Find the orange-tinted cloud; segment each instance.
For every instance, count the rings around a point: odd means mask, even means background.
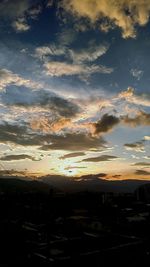
[[[102,25],[107,23],[107,30],[112,27],[112,24],[120,28],[121,29],[123,38],[127,38],[132,37],[133,39],[136,35],[136,25],[143,26],[147,24],[149,20],[150,10],[150,0],[145,0],[141,1],[137,0],[132,1],[130,0],[89,0],[91,1],[85,0],[63,0],[62,5],[65,10],[72,13],[76,17],[80,18],[84,17],[89,19],[91,23],[94,25],[98,22],[102,31],[103,29]],[[106,27],[103,28],[106,32]]]
[[[39,119],[33,119],[30,123],[30,127],[31,125],[32,130],[41,130],[43,132],[57,132],[61,130],[66,127],[67,127],[71,124],[71,120],[68,118],[59,118],[53,121],[46,117],[43,117]]]

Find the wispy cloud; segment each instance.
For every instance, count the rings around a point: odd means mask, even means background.
[[[102,156],[87,158],[82,160],[81,162],[97,162],[110,161],[118,159],[118,157],[116,156],[106,155],[102,155]]]
[[[65,168],[65,170],[69,170],[80,169],[86,169],[88,167],[82,166],[69,166]]]
[[[130,70],[131,75],[139,81],[142,77],[144,72],[142,70],[138,69],[131,69],[131,72]]]
[[[150,167],[150,163],[146,162],[138,162],[131,165],[136,166]]]
[[[0,90],[4,89],[8,86],[12,84],[13,85],[20,86],[24,86],[28,88],[38,89],[42,87],[41,86],[40,84],[29,79],[26,79],[17,74],[16,74],[9,70],[5,69],[0,69]]]
[[[59,159],[65,160],[63,159],[65,159],[77,157],[83,156],[87,155],[83,152],[76,152],[72,153],[66,154],[60,157]]]
[[[150,172],[148,171],[142,170],[138,169],[140,170],[136,170],[135,174],[138,175],[150,176]]]
[[[103,45],[97,45],[93,43],[93,45],[88,45],[83,49],[85,50],[81,49],[75,50],[71,48],[64,44],[62,45],[50,44],[49,46],[45,46],[37,47],[35,50],[35,55],[33,55],[43,61],[43,65],[45,69],[45,73],[50,76],[53,76],[58,77],[63,76],[78,75],[81,79],[86,76],[87,77],[93,74],[94,73],[98,73],[109,74],[113,72],[113,68],[98,64],[94,62],[107,52],[109,46],[107,44]],[[63,60],[61,62],[59,59],[60,56],[63,56]]]
[[[77,51],[75,51],[71,49],[69,50],[70,56],[70,57],[73,61],[74,62],[79,63],[88,62],[92,62],[96,60],[106,53],[109,47],[108,45],[99,45],[91,44],[91,46],[86,49]]]
[[[51,56],[58,56],[65,55],[65,54],[67,51],[66,47],[62,46],[57,46],[54,44],[49,45],[51,46],[41,46],[36,48],[35,51],[35,57],[40,58],[38,59],[43,59],[44,57]]]
[[[1,161],[11,161],[26,160],[27,159],[32,161],[36,161],[36,158],[32,156],[24,154],[21,154],[17,155],[7,155],[0,158]]]
[[[57,77],[75,75],[77,75],[81,77],[87,76],[87,77],[94,73],[98,73],[109,74],[113,72],[113,69],[111,68],[106,67],[102,65],[90,65],[92,66],[84,65],[72,64],[64,62],[55,61],[51,61],[44,64],[45,70],[46,75]]]
[[[97,45],[95,43],[89,44],[83,49],[74,49],[64,44],[59,45],[54,43],[47,46],[41,46],[36,48],[35,51],[35,57],[37,57],[41,59],[43,59],[43,57],[47,57],[47,56],[51,57],[56,56],[60,56],[62,55],[67,59],[74,62],[74,64],[79,64],[87,62],[93,62],[102,56],[106,53],[109,47],[109,44]]]

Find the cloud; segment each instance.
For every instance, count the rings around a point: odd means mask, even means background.
[[[150,172],[143,170],[136,170],[135,174],[138,175],[145,175],[143,176],[148,175],[149,177],[150,173]]]
[[[127,101],[128,102],[133,104],[138,105],[149,107],[150,105],[150,94],[141,94],[137,95],[133,92],[135,92],[135,89],[131,87],[128,87],[126,91],[122,91],[118,96],[118,99],[122,99]]]
[[[150,156],[145,156],[142,158],[150,160]]]
[[[80,150],[84,150],[89,149],[93,147],[101,147],[101,148],[105,147],[106,142],[102,139],[96,139],[91,137],[84,134],[66,134],[64,133],[60,135],[52,134],[48,132],[36,132],[32,131],[28,124],[21,124],[19,121],[19,124],[15,123],[11,124],[6,122],[0,124],[0,143],[9,144],[19,145],[24,146],[34,146],[38,147],[42,150],[48,151],[49,150],[69,150],[73,151]]]
[[[106,141],[102,138],[97,138],[90,136],[92,135],[88,135],[81,133],[67,133],[64,135],[55,135],[50,137],[51,144],[44,145],[39,148],[41,150],[49,151],[50,150],[61,150],[78,151],[91,150],[89,149],[97,148],[106,149]]]
[[[150,124],[150,114],[140,110],[135,117],[130,117],[127,115],[122,117],[121,119],[123,123],[133,127],[142,126],[149,126]]]
[[[4,122],[0,124],[0,143],[9,144],[9,143],[11,144],[25,146],[38,146],[43,145],[46,141],[46,143],[51,141],[51,135],[45,134],[43,134],[32,132],[30,128],[28,128],[28,125],[24,123],[24,124],[20,122],[18,124],[16,123],[12,123]]]
[[[102,22],[101,22],[100,26],[100,30],[103,32],[107,33],[111,30],[115,28],[113,24],[113,23],[110,22],[106,20]]]
[[[79,169],[84,169],[88,167],[82,166],[69,166],[64,169],[66,170]]]
[[[0,4],[0,17],[7,17],[12,19],[14,18],[23,16],[26,11],[28,10],[31,5],[31,1],[27,0],[15,0],[11,1],[13,0],[8,0],[6,1],[2,0]]]
[[[30,27],[27,22],[27,19],[36,19],[39,14],[41,11],[41,7],[39,4],[39,0],[35,0],[34,3],[32,1],[28,0],[12,0],[14,1],[8,0],[2,0],[0,4],[0,18],[2,19],[6,19],[10,22],[12,27],[17,31],[15,32],[24,32],[29,30],[30,28]]]
[[[138,80],[140,80],[142,77],[144,72],[142,70],[136,69],[131,69],[130,73],[132,73],[130,74]]]
[[[13,22],[12,25],[12,26],[16,32],[24,32],[29,30],[30,28],[30,27],[27,23],[24,18],[19,18],[19,19]]]
[[[136,166],[145,166],[149,167],[150,165],[150,163],[146,162],[138,162],[134,164],[131,165]]]
[[[109,74],[113,72],[113,69],[111,68],[106,67],[102,65],[91,65],[89,66],[81,64],[72,64],[64,62],[55,61],[51,61],[44,64],[46,76],[47,75],[54,77],[68,76],[77,75],[81,77],[82,79],[82,76],[89,76],[94,73],[98,73]]]
[[[66,51],[66,48],[62,46],[57,46],[54,44],[49,45],[51,46],[45,46],[37,47],[35,50],[35,57],[40,58],[38,59],[43,59],[44,57],[51,56],[58,56],[65,55]]]
[[[102,31],[101,23],[103,25],[106,20],[107,22],[107,28],[109,24],[111,29],[112,24],[120,28],[121,29],[123,38],[130,38],[128,37],[136,38],[136,25],[143,26],[147,24],[149,20],[150,10],[150,4],[149,0],[145,0],[141,1],[137,0],[132,1],[130,0],[93,0],[89,1],[85,0],[79,1],[81,0],[63,0],[62,3],[63,8],[68,12],[72,13],[76,18],[88,18],[93,26],[99,24],[99,29],[100,27]],[[80,22],[75,22],[78,23]]]
[[[36,132],[32,131],[28,124],[23,123],[19,122],[19,124],[4,122],[0,124],[0,143],[9,144],[19,145],[24,146],[35,146],[37,147],[41,150],[47,151],[52,150],[65,150],[77,152],[77,151],[81,151],[89,150],[94,148],[99,149],[102,151],[107,149],[106,144],[107,146],[107,142],[102,138],[92,137],[91,135],[84,133],[66,133],[64,132],[60,134],[55,134],[40,132]]]
[[[128,87],[126,91],[121,91],[123,92],[119,93],[119,98],[123,98],[127,99],[133,96],[134,92],[134,88],[130,87]]]
[[[85,156],[86,154],[83,152],[76,152],[72,153],[66,154],[65,155],[60,157],[59,159],[63,159],[61,160],[65,159],[75,157]]]
[[[82,63],[94,62],[96,60],[106,53],[109,47],[107,44],[99,45],[94,44],[96,43],[90,43],[90,45],[89,45],[83,49],[74,50],[74,49],[69,48],[65,45],[64,44],[62,45],[50,44],[49,46],[45,46],[37,47],[35,50],[35,57],[36,57],[42,60],[43,59],[47,57],[53,58],[55,56],[63,56],[70,61],[72,61],[75,65],[79,65]]]
[[[55,94],[48,90],[36,90],[24,89],[21,87],[13,87],[13,89],[7,88],[5,90],[1,95],[1,98],[4,104],[8,106],[25,107],[37,107],[46,109],[53,114],[68,118],[74,117],[74,116],[80,112],[80,109],[78,105],[70,101]],[[44,119],[40,117],[39,121],[39,125],[38,122],[37,125],[41,126],[49,122],[53,123],[53,120],[52,120],[45,118],[45,122],[43,121]],[[60,119],[56,118],[57,125],[61,126],[65,121]],[[35,119],[35,124],[33,119],[32,123],[35,127],[36,123]],[[18,81],[17,84],[18,86]]]
[[[36,159],[32,156],[24,154],[20,154],[18,155],[7,155],[0,158],[1,161],[15,161],[28,159],[29,160],[36,161]]]
[[[38,117],[35,119],[31,119],[30,124],[31,129],[34,130],[39,130],[43,132],[48,132],[52,131],[53,132],[57,132],[57,133],[61,130],[71,125],[71,119],[69,118],[56,118],[56,117],[52,119],[45,117]]]
[[[118,178],[117,179],[121,177],[123,175],[117,174],[119,175],[115,175],[111,176],[114,178]]]
[[[137,142],[128,144],[124,144],[125,149],[129,151],[141,152],[145,152],[145,148],[143,142],[141,141]]]
[[[98,173],[100,174],[95,174],[83,175],[79,177],[76,177],[76,181],[80,180],[78,181],[82,182],[99,182],[101,179],[102,178],[106,177],[108,175],[105,173]]]
[[[34,56],[39,59],[44,63],[43,65],[45,69],[45,73],[50,76],[55,77],[68,76],[77,75],[82,79],[89,76],[94,73],[98,73],[109,74],[113,72],[113,68],[108,67],[98,64],[94,64],[95,61],[107,52],[109,46],[106,44],[100,45],[96,45],[94,42],[89,44],[84,49],[72,49],[65,44],[61,42],[60,41],[61,45],[52,44],[45,46],[36,47]],[[62,57],[62,61],[60,61],[60,56]]]
[[[39,144],[39,145],[42,144],[42,143],[38,137],[38,136],[35,137],[34,135],[28,132],[27,125],[22,125],[12,124],[5,122],[2,124],[1,122],[0,127],[0,142],[3,143],[12,143],[14,144],[27,146],[30,145],[35,145],[35,146]]]
[[[146,141],[150,141],[150,136],[144,136],[144,140]]]
[[[110,131],[116,126],[120,123],[120,119],[112,115],[104,114],[101,119],[97,122],[92,124],[92,126],[93,126],[95,130],[94,131],[95,134],[105,133]]]
[[[92,62],[96,60],[106,53],[108,49],[108,45],[97,45],[91,44],[91,46],[86,49],[82,50],[76,51],[69,49],[70,57],[73,61],[74,62],[79,63],[88,62]]]
[[[26,171],[18,171],[13,169],[9,170],[10,169],[6,169],[4,170],[0,170],[0,177],[9,177],[14,178],[14,175],[16,179],[16,176],[21,177],[27,177],[25,178],[29,177],[29,175],[31,178],[32,174],[31,177],[30,175],[31,174]]]
[[[81,162],[96,162],[111,161],[117,159],[118,159],[118,157],[109,155],[104,155],[96,157],[95,157],[83,159]]]
[[[0,90],[2,90],[6,88],[7,86],[12,85],[20,86],[24,86],[28,88],[38,89],[42,87],[41,86],[40,84],[29,79],[25,79],[17,74],[16,74],[9,70],[5,69],[0,69]]]
[[[36,0],[34,5],[33,5],[29,8],[27,12],[27,16],[33,19],[36,19],[39,14],[40,14],[42,10],[42,6],[39,4],[39,0]]]
[[[140,157],[135,155],[131,155],[132,158],[135,159],[140,159]]]

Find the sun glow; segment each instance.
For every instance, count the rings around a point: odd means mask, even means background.
[[[59,172],[64,175],[67,176],[78,176],[79,174],[79,173],[78,169],[72,168],[71,167],[67,168],[62,167],[62,168],[59,169]]]

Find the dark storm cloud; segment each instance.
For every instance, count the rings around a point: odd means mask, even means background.
[[[143,170],[136,170],[135,174],[138,175],[146,175],[150,176],[150,172]]]
[[[61,116],[68,117],[66,118],[73,117],[80,111],[80,110],[78,106],[70,101],[64,98],[60,97],[53,93],[47,90],[31,90],[27,88],[18,87],[12,86],[14,87],[8,88],[4,91],[6,92],[2,92],[1,97],[2,100],[4,104],[8,106],[33,107],[37,107],[46,108],[56,113]]]
[[[87,158],[82,160],[82,162],[97,162],[110,161],[118,158],[119,157],[108,155],[101,155],[103,156],[95,157]]]
[[[65,150],[76,151],[81,150],[81,151],[85,150],[89,150],[93,148],[97,148],[106,149],[106,147],[105,147],[107,143],[106,142],[103,138],[95,138],[89,135],[87,135],[80,133],[75,134],[73,133],[68,133],[65,135],[61,135],[57,136],[57,135],[51,137],[51,144],[40,147],[41,150],[43,150],[47,151],[52,149],[57,150]]]
[[[116,125],[120,123],[120,119],[112,115],[104,114],[100,120],[98,122],[94,123],[93,124],[93,125],[95,129],[95,134],[98,134],[111,131]]]
[[[27,159],[34,161],[36,161],[36,159],[32,156],[24,154],[19,154],[21,155],[7,155],[0,158],[1,161],[15,161]]]
[[[72,153],[66,154],[65,155],[60,157],[59,159],[65,159],[69,158],[82,156],[87,155],[83,152],[76,152]]]

